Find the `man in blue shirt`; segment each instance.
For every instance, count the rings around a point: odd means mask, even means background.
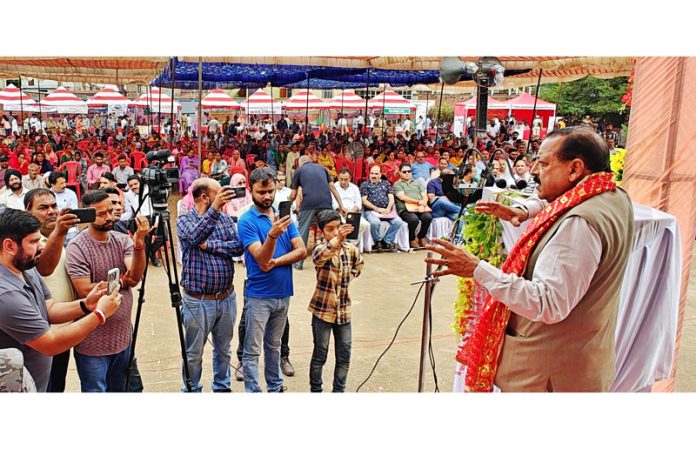
[[[249,181],[254,206],[239,218],[239,233],[244,249],[247,278],[245,287],[244,311],[246,332],[242,362],[245,387],[246,392],[261,392],[258,373],[258,360],[263,346],[264,350],[265,379],[268,392],[280,392],[284,391],[280,365],[280,352],[281,338],[286,321],[290,298],[293,294],[292,271],[292,264],[305,259],[307,253],[304,243],[290,217],[277,218],[272,206],[275,194],[275,172],[267,166],[253,170],[249,177]]]
[[[177,230],[182,252],[182,272],[183,302],[182,315],[186,336],[187,356],[193,392],[202,392],[201,378],[203,353],[206,340],[211,333],[213,337],[213,370],[212,391],[217,392],[230,392],[230,376],[231,344],[236,316],[236,294],[233,287],[234,265],[232,258],[242,254],[242,247],[233,220],[221,211],[235,193],[229,188],[222,189],[218,181],[208,178],[199,178],[191,185],[195,208],[177,219]]]
[[[434,168],[433,165],[425,161],[425,156],[423,151],[416,151],[416,162],[412,163],[411,166],[413,178],[415,180],[419,180],[425,185],[430,178],[431,170]]]

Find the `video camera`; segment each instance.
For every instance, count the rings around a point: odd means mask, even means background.
[[[155,211],[167,210],[168,200],[172,184],[178,182],[179,178],[179,170],[176,168],[163,168],[164,164],[176,161],[169,150],[150,151],[146,156],[149,166],[143,169],[141,175],[143,183],[147,185],[152,206]]]

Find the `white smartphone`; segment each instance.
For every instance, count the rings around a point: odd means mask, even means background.
[[[108,287],[107,288],[107,294],[111,294],[115,290],[119,289],[119,280],[120,272],[119,268],[114,268],[109,270],[107,276]]]

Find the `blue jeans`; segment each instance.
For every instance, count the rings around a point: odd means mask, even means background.
[[[389,228],[383,239],[380,234],[381,224],[382,220],[371,211],[366,211],[364,214],[364,218],[369,222],[371,226],[370,230],[372,238],[375,243],[382,240],[387,244],[390,244],[394,242],[397,232],[404,223],[402,219],[398,217],[388,220],[389,224]]]
[[[125,392],[126,373],[130,352],[130,347],[119,353],[105,356],[87,356],[74,351],[74,355],[82,392]]]
[[[459,213],[460,206],[453,203],[445,197],[441,197],[431,205],[432,211],[432,217],[437,218],[446,217],[454,221]]]
[[[352,336],[351,323],[339,324],[326,322],[314,316],[312,318],[312,328],[314,347],[310,364],[310,387],[312,392],[322,392],[322,373],[323,367],[326,362],[331,332],[333,331],[334,336],[335,354],[335,364],[333,384],[333,392],[344,392],[350,363]]]
[[[244,346],[244,353],[242,359],[245,388],[246,392],[262,392],[259,382],[258,367],[258,361],[263,343],[266,387],[269,392],[280,392],[283,384],[280,366],[280,353],[281,339],[286,323],[290,297],[278,298],[262,298],[246,297],[244,304],[245,325],[246,331]]]
[[[212,390],[217,391],[230,389],[230,381],[231,345],[236,317],[236,293],[232,292],[229,296],[221,300],[203,300],[182,294],[183,300],[182,313],[189,370],[193,392],[202,392],[202,386],[200,382],[202,370],[202,358],[207,337],[212,333],[213,352],[212,357],[213,373]],[[187,392],[185,384],[181,391]],[[182,365],[182,379],[184,373]]]

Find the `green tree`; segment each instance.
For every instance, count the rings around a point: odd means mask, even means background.
[[[624,104],[620,101],[627,90],[627,77],[608,79],[597,79],[589,76],[575,81],[559,84],[549,84],[540,86],[539,98],[557,104],[557,113],[564,116],[589,114],[595,116],[611,113],[620,113]]]

